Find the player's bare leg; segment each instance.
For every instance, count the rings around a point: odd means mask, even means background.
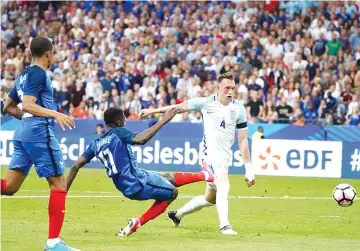
[[[4,179],[1,179],[1,195],[4,195],[11,196],[17,192],[20,188],[26,178],[26,176],[24,172],[22,170],[18,169],[12,169],[7,171]]]
[[[65,211],[65,202],[67,193],[66,188],[66,180],[64,175],[53,177],[48,177],[47,180],[49,184],[50,192],[49,202],[48,206],[49,222],[49,226],[48,239],[44,250],[67,250],[78,251],[80,250],[69,247],[63,242],[59,238],[63,223],[64,219]]]
[[[120,230],[117,234],[117,236],[121,236],[122,237],[130,235],[135,232],[136,232],[138,228],[144,225],[149,221],[156,218],[157,217],[166,211],[166,208],[176,199],[178,195],[178,191],[176,187],[173,190],[172,196],[170,199],[162,201],[155,201],[151,207],[139,218],[135,218],[131,219],[126,227]]]

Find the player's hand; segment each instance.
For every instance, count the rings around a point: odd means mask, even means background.
[[[142,119],[151,115],[152,115],[152,113],[151,109],[142,109],[139,114],[140,119]]]
[[[252,174],[248,175],[250,174],[245,174],[245,180],[248,186],[249,187],[250,187],[255,184],[255,180],[256,180],[254,175]]]
[[[59,124],[64,131],[66,125],[70,130],[74,128],[75,128],[75,123],[73,119],[66,115],[61,113],[57,113],[57,114],[54,119],[55,119],[56,122],[59,123]]]
[[[166,123],[172,120],[174,116],[178,113],[179,113],[180,109],[178,108],[172,108],[166,112],[165,113],[163,117],[163,119]]]

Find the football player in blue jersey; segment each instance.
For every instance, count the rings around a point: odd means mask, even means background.
[[[137,168],[137,163],[131,145],[137,144],[142,145],[149,141],[157,132],[180,111],[176,108],[172,109],[165,113],[163,119],[144,132],[138,134],[133,132],[125,127],[125,117],[123,111],[115,106],[106,110],[104,114],[104,118],[108,131],[103,135],[91,143],[87,149],[73,165],[67,178],[67,189],[69,189],[79,170],[83,166],[96,156],[105,167],[107,174],[112,180],[116,188],[123,193],[124,196],[130,199],[139,201],[152,199],[156,202],[139,218],[135,218],[130,220],[128,225],[117,233],[118,236],[127,236],[133,233],[141,226],[160,215],[164,212],[171,202],[177,198],[178,192],[177,187],[195,182],[204,181],[210,182],[214,181],[214,177],[207,165],[202,165],[202,172],[196,173],[175,173],[171,174],[167,173],[162,174]]]
[[[53,44],[48,38],[42,37],[36,37],[31,42],[30,49],[32,56],[32,64],[23,70],[21,74],[16,78],[14,87],[10,92],[4,106],[4,111],[21,121],[15,132],[13,141],[14,147],[14,151],[5,178],[1,180],[1,195],[12,195],[18,191],[30,170],[31,166],[34,165],[38,176],[46,178],[49,184],[50,190],[50,195],[48,207],[49,221],[49,226],[48,239],[44,250],[59,251],[79,250],[67,246],[59,237],[64,219],[66,193],[66,182],[64,174],[63,156],[58,143],[54,135],[53,127],[54,121],[58,122],[64,131],[65,127],[71,129],[75,127],[74,121],[66,115],[52,110],[53,104],[53,89],[50,78],[47,74],[47,70],[50,66],[52,62],[54,51]],[[19,108],[18,104],[22,104],[22,109]]]

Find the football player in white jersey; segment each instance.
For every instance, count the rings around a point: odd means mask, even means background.
[[[237,135],[239,144],[239,148],[245,165],[245,181],[250,188],[255,182],[255,178],[254,173],[251,167],[248,140],[248,133],[246,111],[242,101],[234,99],[236,92],[234,78],[232,73],[225,73],[218,78],[217,93],[208,97],[197,98],[191,99],[180,104],[154,109],[145,109],[141,111],[140,116],[142,118],[157,113],[163,113],[174,107],[178,108],[182,112],[200,110],[203,116],[204,133],[202,142],[203,150],[201,154],[202,164],[210,166],[216,177],[214,183],[207,183],[206,191],[204,196],[199,196],[194,198],[177,211],[169,211],[168,216],[173,222],[175,226],[179,225],[182,218],[186,215],[197,211],[205,207],[216,205],[219,216],[220,225],[220,233],[234,235],[238,234],[232,228],[228,219],[228,196],[230,187],[228,175],[228,169],[232,156],[232,148],[237,130]]]

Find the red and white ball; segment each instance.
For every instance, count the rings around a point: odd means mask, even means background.
[[[354,188],[351,185],[347,184],[340,184],[336,186],[333,192],[333,197],[338,204],[343,207],[348,207],[352,205],[355,202],[356,198],[356,192]]]

